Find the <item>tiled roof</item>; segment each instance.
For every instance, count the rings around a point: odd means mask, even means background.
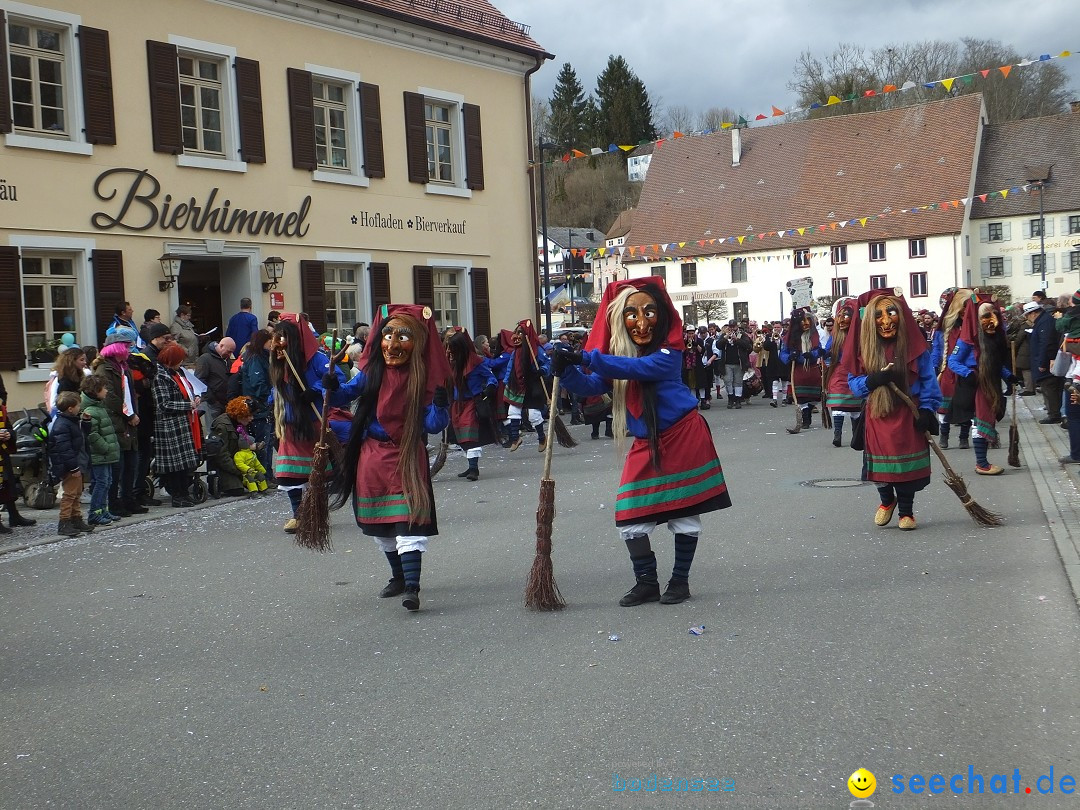
[[[412,22],[439,30],[451,32],[473,39],[546,58],[554,58],[529,36],[529,26],[510,20],[494,6],[485,0],[330,0],[338,4]]]
[[[1049,179],[1044,190],[1044,212],[1080,210],[1080,113],[1068,113],[1060,115],[1011,121],[987,126],[981,153],[977,175],[976,193],[1012,188],[1023,185],[1031,180],[1027,167],[1051,165]],[[973,202],[971,217],[981,219],[1033,214],[1037,216],[1039,208],[1038,192],[1033,192]]]
[[[634,209],[630,208],[621,212],[606,232],[606,239],[615,239],[625,235],[631,230],[633,219]]]
[[[626,245],[645,245],[687,241],[688,247],[665,255],[682,256],[735,253],[961,232],[964,207],[889,216],[861,227],[857,224],[810,235],[754,240],[750,243],[698,246],[697,240],[764,233],[813,225],[829,225],[878,213],[962,198],[969,194],[980,126],[981,94],[970,95],[887,111],[846,115],[739,130],[742,146],[740,166],[732,167],[732,135],[730,130],[703,136],[666,140],[654,153]]]
[[[584,227],[556,227],[552,226],[547,229],[548,240],[562,248],[597,248],[605,246],[605,234],[598,228]],[[570,231],[574,232],[571,239]],[[591,232],[592,238],[587,237]]]

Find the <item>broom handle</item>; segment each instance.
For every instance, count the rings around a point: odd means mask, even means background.
[[[549,420],[547,440],[544,453],[543,479],[550,479],[550,474],[554,441],[554,435],[555,420],[557,417],[557,408],[551,406],[549,401]],[[559,376],[554,376],[552,383],[552,397],[557,397],[561,382]]]
[[[946,458],[943,452],[928,431],[923,434],[933,450],[949,475],[956,476],[956,474]],[[918,409],[912,399],[897,386],[893,381],[888,384],[893,391],[910,409],[914,417],[918,418]]]
[[[794,381],[794,374],[796,363],[793,359],[791,363],[790,382],[791,392],[793,403],[798,409],[799,404],[797,398]]]
[[[298,372],[296,368],[287,353],[283,355],[290,369],[301,388],[302,392],[306,393],[307,387],[302,376]],[[313,411],[318,419],[322,420],[322,414],[314,403],[309,403]],[[324,392],[324,403],[326,398]]]
[[[1017,394],[1016,389],[1017,385],[1013,382],[1012,386],[1011,409],[1012,411],[1011,426],[1017,426],[1016,405]],[[1015,344],[1010,343],[1011,357],[1011,370],[1014,377],[1016,376],[1016,369],[1015,365],[1016,361],[1016,351]]]
[[[536,355],[527,337],[523,333],[522,338],[523,342],[527,345],[533,365],[537,372],[548,403],[549,411],[549,415],[552,410],[553,398],[556,395],[557,387],[553,392],[549,393],[546,382],[540,370]],[[557,412],[557,404],[555,409]]]
[[[330,391],[324,387],[323,396],[323,404],[320,416],[320,422],[319,443],[325,443],[327,434],[328,426],[329,397]],[[338,330],[334,329],[332,333],[332,346],[336,345],[338,336]],[[335,373],[334,368],[333,357],[331,357],[331,364],[329,368],[329,373]]]

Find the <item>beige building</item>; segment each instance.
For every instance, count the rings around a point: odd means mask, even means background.
[[[528,171],[530,75],[550,56],[528,36],[528,27],[509,20],[484,0],[97,0],[49,0],[47,6],[0,0],[0,318],[7,331],[0,345],[0,363],[13,407],[38,402],[48,371],[48,352],[66,332],[82,344],[98,345],[118,303],[130,300],[139,324],[146,308],[158,309],[167,323],[179,304],[189,304],[198,331],[223,326],[248,296],[261,323],[269,310],[306,311],[319,329],[351,328],[385,302],[430,304],[441,322],[483,333],[536,312],[535,230]]]

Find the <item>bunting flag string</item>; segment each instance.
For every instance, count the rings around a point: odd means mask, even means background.
[[[730,259],[745,258],[756,261],[771,261],[777,257],[730,254],[721,255],[679,256],[673,255],[686,249],[686,245],[695,245],[702,249],[730,244],[752,246],[769,239],[781,239],[785,237],[810,235],[857,226],[865,228],[869,223],[899,214],[915,214],[952,208],[967,207],[971,201],[976,199],[984,203],[990,199],[1003,199],[1034,188],[1030,183],[1018,186],[982,193],[967,197],[897,209],[887,207],[880,212],[822,224],[802,226],[748,234],[693,240],[675,240],[644,245],[625,245],[609,248],[585,248],[568,250],[572,255],[590,260],[616,254],[631,261],[647,261],[683,259],[695,261],[722,258]],[[818,255],[811,250],[810,256]],[[821,256],[829,254],[827,249]]]
[[[977,75],[987,81],[992,74],[998,74],[1006,80],[1014,68],[1023,68],[1073,56],[1072,51],[1064,50],[1056,54],[1045,53],[1034,59],[1024,59],[1017,63],[979,70],[972,73],[925,82],[905,81],[902,85],[886,84],[879,89],[867,89],[859,93],[854,92],[843,97],[832,95],[824,102],[815,102],[806,107],[795,107],[785,110],[770,104],[771,114],[758,113],[752,120],[757,122],[799,114],[834,105],[852,103],[864,98],[869,98],[892,93],[900,93],[919,88],[931,89],[940,86],[950,93],[958,80],[968,87],[973,84]],[[656,148],[662,148],[664,141],[670,139],[706,136],[716,133],[716,129],[708,129],[702,132],[688,133],[676,131],[668,138],[660,138],[654,141],[642,141],[636,144],[610,144],[606,147],[592,147],[588,149],[573,148],[556,160],[565,163],[582,158],[620,152],[629,152],[639,147],[651,144]],[[720,130],[749,127],[752,123],[740,115],[737,121],[720,123]]]

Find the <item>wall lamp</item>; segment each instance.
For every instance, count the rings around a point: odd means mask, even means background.
[[[164,254],[159,259],[163,280],[159,281],[159,291],[164,292],[172,288],[176,285],[181,265],[181,258],[170,254]]]
[[[265,293],[276,288],[283,275],[285,262],[281,257],[273,256],[266,259],[262,262],[267,278],[270,280],[262,283],[262,288]]]

